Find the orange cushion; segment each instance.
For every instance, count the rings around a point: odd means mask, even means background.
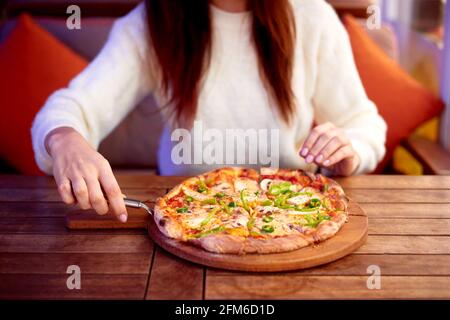
[[[35,175],[42,174],[36,165],[32,148],[30,128],[35,115],[45,102],[46,98],[54,91],[67,85],[69,81],[87,65],[86,61],[34,22],[30,15],[23,14],[18,20],[14,29],[6,40],[0,46],[0,156],[21,173],[28,175]]]
[[[375,172],[381,172],[393,156],[394,149],[422,123],[440,114],[444,108],[444,103],[403,70],[399,65],[382,51],[359,24],[357,20],[349,15],[343,16],[343,21],[349,35],[357,68],[365,88],[370,99],[375,102],[381,115],[386,122],[388,127],[386,149],[386,155]]]

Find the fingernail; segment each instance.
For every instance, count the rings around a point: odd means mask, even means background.
[[[300,151],[302,152],[300,153],[302,157],[305,157],[308,153],[309,149],[308,151],[308,148],[304,148]]]
[[[321,163],[323,160],[323,155],[320,154],[320,155],[316,157],[315,161],[318,163]]]
[[[312,163],[314,159],[313,155],[308,155],[306,158],[306,163]]]
[[[119,216],[119,220],[124,223],[127,221],[127,215],[125,214],[120,214]]]
[[[328,166],[330,164],[330,160],[325,160],[323,164],[326,166]]]

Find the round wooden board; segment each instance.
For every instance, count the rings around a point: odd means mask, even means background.
[[[334,261],[343,257],[351,253],[360,247],[367,240],[368,224],[368,219],[361,207],[354,202],[350,202],[349,209],[349,220],[334,237],[315,245],[288,252],[271,254],[249,254],[239,255],[210,253],[198,247],[166,237],[160,232],[153,219],[150,219],[148,230],[149,234],[158,245],[169,252],[177,256],[195,263],[211,267],[231,270],[255,272],[270,272],[296,270],[313,267]]]

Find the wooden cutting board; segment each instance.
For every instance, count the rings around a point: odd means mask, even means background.
[[[211,267],[231,270],[255,272],[271,272],[295,270],[313,267],[337,260],[351,253],[360,247],[367,240],[368,224],[368,218],[360,206],[351,200],[349,207],[349,220],[334,237],[319,244],[288,252],[272,254],[253,254],[239,255],[210,253],[202,249],[180,241],[168,238],[161,233],[152,218],[144,210],[129,209],[129,221],[124,224],[117,221],[112,216],[99,216],[89,212],[77,212],[70,214],[66,217],[66,224],[69,229],[98,229],[145,228],[154,242],[172,254],[195,263]]]

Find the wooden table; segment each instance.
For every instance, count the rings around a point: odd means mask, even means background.
[[[367,243],[353,254],[331,264],[307,270],[281,273],[251,274],[210,269],[181,260],[156,247],[143,230],[114,230],[70,231],[65,228],[65,214],[78,209],[61,204],[52,179],[44,177],[0,176],[0,299],[35,298],[91,299],[95,298],[156,299],[179,299],[312,298],[363,298],[450,298],[450,177],[434,176],[415,177],[397,176],[365,176],[340,179],[350,197],[361,204],[369,216],[369,237]],[[117,176],[126,196],[152,201],[183,178],[177,177],[148,176]],[[68,265],[78,265],[81,270],[81,290],[67,290],[66,281],[69,276],[66,272]],[[381,289],[368,289],[367,282],[369,275],[367,270],[370,265],[380,266],[381,274]]]

